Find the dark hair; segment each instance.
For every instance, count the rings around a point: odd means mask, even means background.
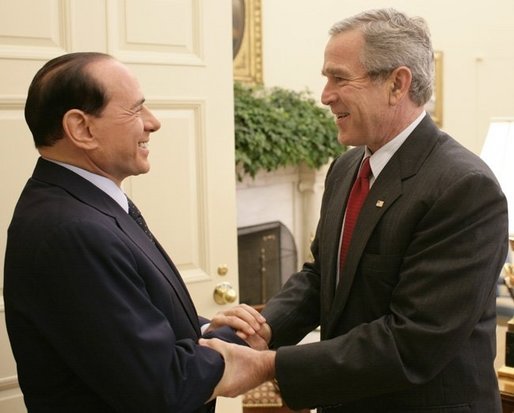
[[[64,133],[62,122],[64,114],[71,109],[78,109],[93,115],[100,115],[108,100],[103,85],[86,70],[87,65],[102,59],[113,59],[110,55],[93,52],[78,52],[60,56],[49,61],[37,72],[29,88],[25,108],[25,119],[32,134],[36,147],[51,146],[58,140],[62,138]]]

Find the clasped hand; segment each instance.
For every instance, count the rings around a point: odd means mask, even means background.
[[[271,338],[271,330],[264,317],[256,310],[252,307],[246,304],[241,304],[221,311],[214,315],[206,332],[210,332],[216,329],[224,326],[228,326],[234,329],[239,337],[247,342],[250,347],[257,350],[263,350],[268,349],[268,345]]]
[[[275,373],[275,352],[267,350],[271,337],[271,329],[262,315],[253,308],[245,304],[242,304],[217,313],[212,319],[207,333],[220,327],[229,326],[236,330],[236,334],[242,339],[246,341],[251,348],[222,341],[218,339],[200,339],[199,344],[210,348],[219,352],[225,361],[225,368],[222,378],[215,388],[210,400],[218,396],[235,397],[248,391],[260,384],[273,378]]]

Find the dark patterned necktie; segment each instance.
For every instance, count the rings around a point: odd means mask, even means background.
[[[365,199],[369,191],[369,181],[371,173],[371,169],[369,161],[369,157],[366,157],[363,162],[360,170],[351,190],[347,206],[344,224],[343,235],[340,254],[340,274],[342,271],[356,222]]]
[[[132,201],[127,197],[129,209],[129,214],[136,222],[141,228],[151,241],[154,242],[154,238],[147,225],[140,211]]]

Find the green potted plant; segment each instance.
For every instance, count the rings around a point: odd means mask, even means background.
[[[272,171],[284,166],[295,166],[303,163],[314,169],[318,169],[346,149],[337,140],[337,129],[333,117],[328,110],[318,105],[309,91],[298,92],[278,87],[266,88],[260,85],[246,85],[236,82],[234,86],[236,164],[244,174],[254,177],[260,171]],[[237,179],[242,180],[240,171]]]

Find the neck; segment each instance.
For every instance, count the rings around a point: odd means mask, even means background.
[[[396,106],[392,108],[393,112],[390,117],[389,121],[383,123],[389,127],[383,130],[382,138],[368,145],[368,149],[373,153],[389,142],[397,136],[404,130],[422,114],[424,110],[424,107],[413,106],[405,107]]]

